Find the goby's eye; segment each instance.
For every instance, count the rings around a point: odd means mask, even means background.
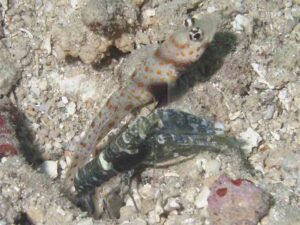
[[[190,40],[196,41],[197,39],[198,41],[203,39],[203,31],[199,28],[193,27],[195,28],[192,28],[189,34]]]
[[[190,16],[184,21],[184,26],[187,27],[191,27],[195,22],[194,18]]]

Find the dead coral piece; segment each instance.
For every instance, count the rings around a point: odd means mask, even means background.
[[[113,1],[105,0],[90,0],[86,6],[82,11],[82,19],[83,23],[87,26],[93,31],[109,38],[119,37],[123,32],[126,32],[133,28],[137,20],[138,14],[138,8],[128,2],[120,0]]]
[[[268,212],[270,207],[271,201],[270,195],[254,185],[251,181],[243,179],[238,179],[234,180],[222,174],[215,182],[211,188],[211,193],[208,199],[208,211],[213,222],[213,224],[224,225],[256,225],[261,218],[265,216]]]
[[[104,57],[104,55],[110,46],[111,46],[112,42],[103,37],[98,36],[92,32],[86,27],[78,21],[63,27],[54,27],[51,35],[54,41],[54,50],[59,60],[63,61],[67,55],[75,58],[79,57],[84,63],[89,64],[93,63],[96,59],[100,59]]]
[[[127,33],[125,33],[121,35],[121,37],[115,40],[115,45],[118,49],[124,53],[126,53],[131,52],[134,48],[134,37]]]
[[[68,23],[63,25],[58,24],[52,28],[51,37],[53,41],[53,48],[59,61],[64,61],[65,57],[69,56],[73,58],[78,58],[86,64],[91,64],[98,60],[102,59],[106,56],[109,49],[114,43],[115,39],[116,41],[115,45],[123,52],[128,52],[132,50],[134,46],[134,40],[130,35],[137,23],[138,12],[138,8],[125,1],[90,0],[80,13],[80,15],[76,11],[68,17]]]

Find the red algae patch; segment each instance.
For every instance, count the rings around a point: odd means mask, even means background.
[[[19,143],[16,137],[15,127],[16,119],[16,112],[14,107],[10,104],[9,100],[4,98],[5,99],[0,99],[0,158],[7,156],[14,155],[18,154]]]

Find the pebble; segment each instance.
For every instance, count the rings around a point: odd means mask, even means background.
[[[44,79],[39,82],[39,86],[40,90],[45,91],[47,89],[48,85],[48,83],[46,79]]]
[[[146,0],[132,0],[132,3],[137,6],[141,6],[145,1]]]
[[[49,106],[46,104],[41,104],[38,106],[38,110],[42,113],[44,113],[48,111],[49,110]]]
[[[201,208],[203,208],[207,206],[208,204],[207,199],[210,193],[209,187],[205,186],[204,186],[201,191],[196,197],[194,203],[196,207],[200,209]]]
[[[158,201],[155,206],[155,209],[149,212],[148,216],[148,220],[149,224],[158,224],[160,221],[160,215],[164,212],[163,208],[160,203],[159,201]]]
[[[206,177],[208,177],[216,175],[220,172],[221,164],[221,162],[219,160],[215,159],[211,160],[208,160],[203,166],[204,169],[206,173]]]
[[[269,105],[269,106],[266,107],[268,108],[264,111],[263,115],[264,113],[264,117],[262,117],[266,120],[269,120],[273,118],[273,115],[275,111],[275,106],[273,105]]]
[[[130,221],[131,222],[126,221],[122,223],[119,224],[121,225],[147,225],[147,222],[144,220],[140,218],[137,218],[137,219]]]
[[[61,101],[63,102],[61,103],[67,104],[69,102],[67,97],[66,96],[62,96]]]
[[[291,98],[289,98],[289,94],[287,89],[283,89],[282,91],[281,89],[278,95],[278,97],[281,102],[286,110],[289,111],[290,108]]]
[[[121,37],[115,40],[115,44],[116,48],[117,48],[124,53],[126,53],[131,52],[134,48],[134,38],[129,34],[125,33],[121,35]]]
[[[239,111],[232,113],[230,111],[229,115],[229,119],[232,121],[235,120],[241,116],[241,111]]]
[[[75,224],[82,225],[93,225],[94,223],[92,218],[84,218],[86,219],[81,219],[80,222],[79,222]]]
[[[186,200],[190,202],[194,202],[196,194],[197,194],[197,188],[195,187],[189,187],[184,191],[183,196]]]
[[[62,170],[65,170],[67,167],[67,162],[66,164],[65,160],[61,159],[60,161],[59,159],[59,163]]]
[[[7,157],[2,157],[1,159],[1,163],[5,163],[7,161]]]
[[[96,79],[91,79],[85,75],[81,74],[77,75],[75,75],[71,77],[67,77],[57,81],[58,85],[60,86],[60,90],[65,94],[72,95],[79,95],[82,101],[92,100],[96,100],[99,96],[99,86]]]
[[[141,203],[140,211],[141,213],[146,215],[147,214],[154,209],[155,205],[155,200],[143,200]]]
[[[300,41],[300,23],[298,23],[294,28],[292,32],[292,34],[294,38],[296,41]]]
[[[76,104],[74,102],[70,102],[66,107],[68,115],[73,115],[76,111]]]
[[[57,138],[60,134],[60,132],[56,130],[50,130],[49,134],[48,135],[50,139],[52,139]]]
[[[148,200],[152,200],[154,197],[154,191],[151,185],[150,184],[146,184],[144,185],[140,188],[139,189],[139,193],[142,198]]]
[[[205,172],[205,177],[208,177],[216,175],[220,172],[221,166],[221,162],[217,159],[208,160],[203,158],[199,159],[197,159],[196,162],[197,169],[201,172]]]
[[[248,128],[245,132],[240,133],[240,135],[239,135],[241,139],[245,140],[246,143],[242,146],[242,147],[244,151],[247,155],[251,153],[253,149],[258,147],[259,143],[262,141],[262,137],[254,130],[252,128]]]
[[[235,31],[239,32],[246,31],[248,33],[252,29],[251,26],[251,20],[247,17],[243,15],[238,14],[235,18],[234,22],[232,24]]]
[[[299,196],[300,192],[300,171],[298,171],[297,177],[297,181],[296,186],[297,184],[296,191],[298,194]]]
[[[142,21],[143,26],[148,26],[153,24],[154,23],[154,19],[155,15],[156,14],[155,9],[147,9],[142,12],[143,23]]]
[[[54,145],[55,148],[60,149],[62,148],[62,144],[56,141],[55,141],[53,145]]]
[[[164,209],[166,212],[170,212],[175,210],[179,210],[181,209],[181,205],[178,198],[169,198],[167,201],[166,206],[165,204]]]
[[[5,12],[7,10],[8,6],[8,0],[0,0],[0,4],[1,4]]]
[[[136,212],[135,208],[132,206],[125,206],[121,208],[120,211],[120,221],[130,220],[134,218],[137,215]]]
[[[208,14],[209,13],[213,13],[213,12],[217,11],[216,7],[212,6],[208,6],[207,9]]]
[[[253,69],[258,75],[259,76],[258,78],[258,82],[267,85],[269,89],[274,89],[275,87],[275,86],[271,84],[271,83],[266,80],[267,75],[267,71],[264,66],[257,63],[251,63],[251,65]]]
[[[220,122],[216,122],[214,125],[215,131],[218,135],[224,134],[225,128],[225,127],[224,123]]]
[[[280,140],[280,134],[276,133],[278,132],[271,131],[271,133],[274,139],[278,141]]]
[[[56,178],[58,175],[58,162],[56,161],[46,160],[48,161],[44,161],[42,165],[42,170],[52,178]]]
[[[71,3],[72,8],[78,8],[78,0],[70,0],[70,5]]]
[[[136,203],[136,205],[140,208],[141,204],[141,198],[137,191],[137,189],[133,189],[132,192],[132,199],[131,197],[127,199],[126,204],[124,205],[129,206],[130,206],[134,207]],[[135,204],[133,201],[134,198]]]
[[[40,96],[40,91],[41,89],[37,86],[33,84],[30,89],[30,90],[34,95],[39,96]]]
[[[51,39],[50,35],[46,35],[48,36],[45,36],[43,41],[41,45],[41,49],[46,51],[46,52],[48,55],[51,54],[52,49],[51,46]]]
[[[45,145],[45,150],[47,151],[51,151],[53,146],[51,145],[53,144],[47,143]]]

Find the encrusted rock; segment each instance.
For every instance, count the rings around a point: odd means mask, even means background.
[[[260,219],[268,213],[271,203],[271,199],[270,195],[254,185],[251,181],[243,179],[238,179],[234,180],[222,174],[215,182],[211,188],[211,193],[208,199],[208,211],[213,224],[223,225],[234,224],[243,224],[256,225]]]
[[[121,37],[115,40],[115,45],[118,49],[124,53],[127,53],[133,50],[134,46],[134,37],[131,35],[127,33],[125,33],[121,35]]]
[[[118,0],[114,1],[104,0],[90,0],[87,5],[83,8],[82,13],[82,19],[83,23],[87,26],[93,31],[110,38],[114,37],[119,36],[125,31],[129,31],[131,27],[135,24],[138,14],[137,8],[128,1],[124,1]]]
[[[51,33],[53,40],[53,47],[58,59],[62,61],[68,56],[75,58],[79,57],[84,63],[89,64],[93,63],[97,59],[103,58],[108,49],[112,45],[112,41],[100,36],[95,34],[78,21],[64,26],[66,27],[54,27]]]

